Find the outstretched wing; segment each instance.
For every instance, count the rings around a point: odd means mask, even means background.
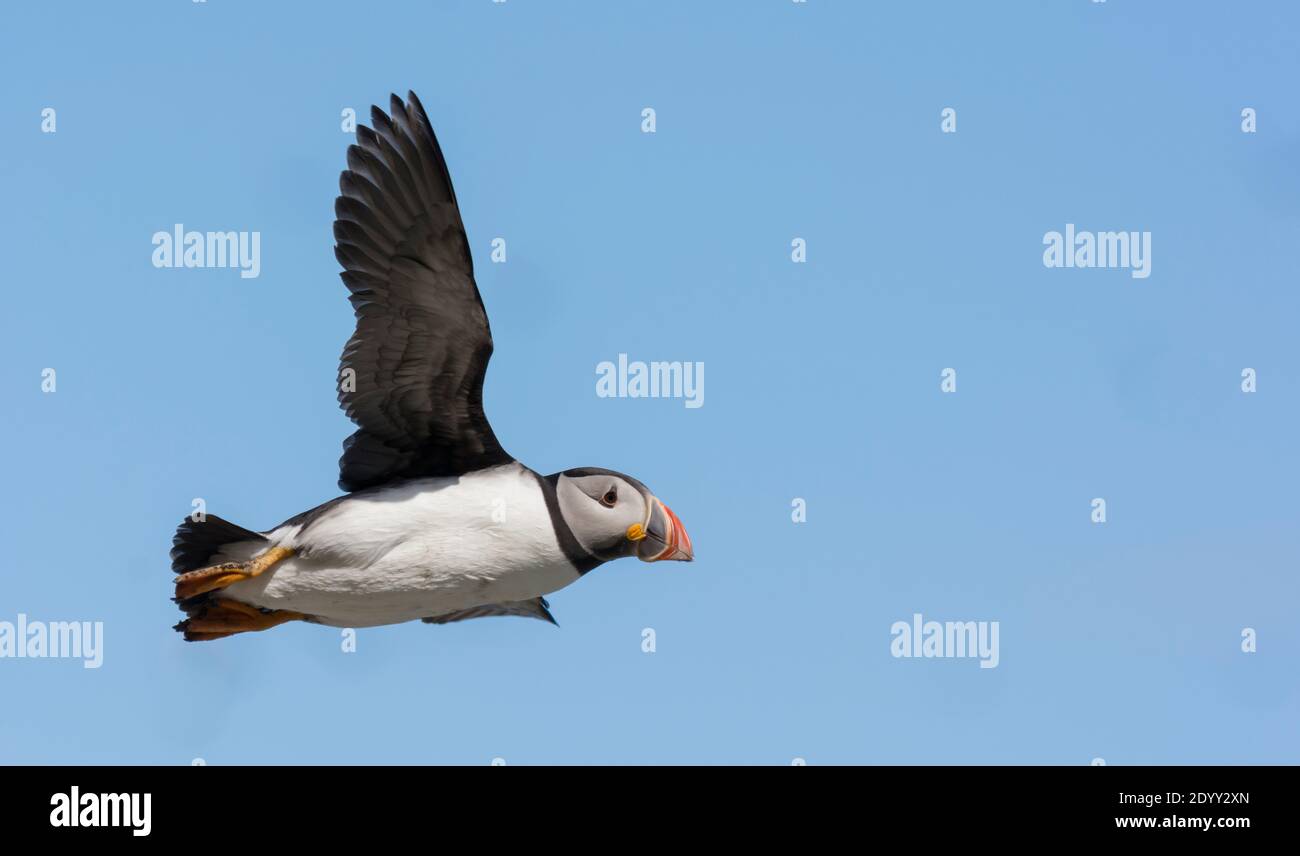
[[[489,604],[422,619],[423,623],[444,624],[475,618],[497,616],[516,616],[536,618],[558,625],[549,610],[549,604],[544,598],[540,597],[531,600],[511,601],[494,604]]]
[[[473,275],[471,254],[447,167],[425,111],[413,92],[405,104],[393,94],[390,116],[372,106],[372,128],[357,126],[357,143],[347,151],[348,169],[341,174],[334,227],[336,253],[357,319],[356,330],[344,348],[340,362],[339,402],[359,429],[345,441],[340,466],[339,486],[348,492],[400,478],[455,475],[514,460],[500,446],[482,410],[482,386],[493,345],[488,321]]]

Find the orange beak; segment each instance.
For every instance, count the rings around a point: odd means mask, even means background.
[[[637,555],[642,561],[653,562],[665,560],[686,561],[693,561],[693,550],[691,540],[679,518],[668,507],[655,497],[651,497],[651,512],[649,521],[644,528],[645,536],[637,545]]]

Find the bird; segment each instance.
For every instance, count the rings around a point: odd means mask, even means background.
[[[392,94],[388,113],[372,106],[370,126],[358,124],[335,204],[334,247],[357,324],[340,357],[338,401],[357,428],[344,442],[338,482],[343,494],[263,532],[247,529],[211,514],[195,512],[181,520],[172,542],[173,600],[187,616],[174,627],[186,641],[208,641],[296,621],[350,629],[419,621],[437,625],[490,616],[522,616],[556,623],[545,597],[610,561],[633,556],[645,562],[694,560],[693,545],[679,517],[638,479],[610,469],[581,466],[542,476],[504,451],[483,411],[483,384],[494,341],[475,279],[470,246],[446,162],[423,105],[413,91],[404,100]]]

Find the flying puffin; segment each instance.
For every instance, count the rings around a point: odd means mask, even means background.
[[[542,476],[504,452],[483,412],[482,388],[494,342],[473,274],[471,253],[447,166],[423,106],[413,92],[405,103],[393,94],[389,114],[372,106],[372,127],[358,126],[335,205],[335,251],[358,323],[341,356],[339,403],[358,428],[343,444],[338,497],[264,532],[251,531],[211,515],[190,515],[177,528],[171,553],[176,602],[188,617],[174,627],[189,641],[210,640],[299,620],[340,627],[376,626],[416,620],[437,624],[495,615],[527,616],[555,623],[544,596],[568,585],[605,562],[632,555],[644,561],[693,560],[692,544],[679,518],[639,480],[611,470],[584,467]]]

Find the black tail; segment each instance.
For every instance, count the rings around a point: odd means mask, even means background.
[[[205,567],[210,564],[211,557],[217,553],[222,546],[233,542],[267,540],[264,535],[243,528],[213,515],[205,515],[201,521],[187,516],[178,527],[173,540],[173,547],[170,553],[173,573],[179,574]]]

